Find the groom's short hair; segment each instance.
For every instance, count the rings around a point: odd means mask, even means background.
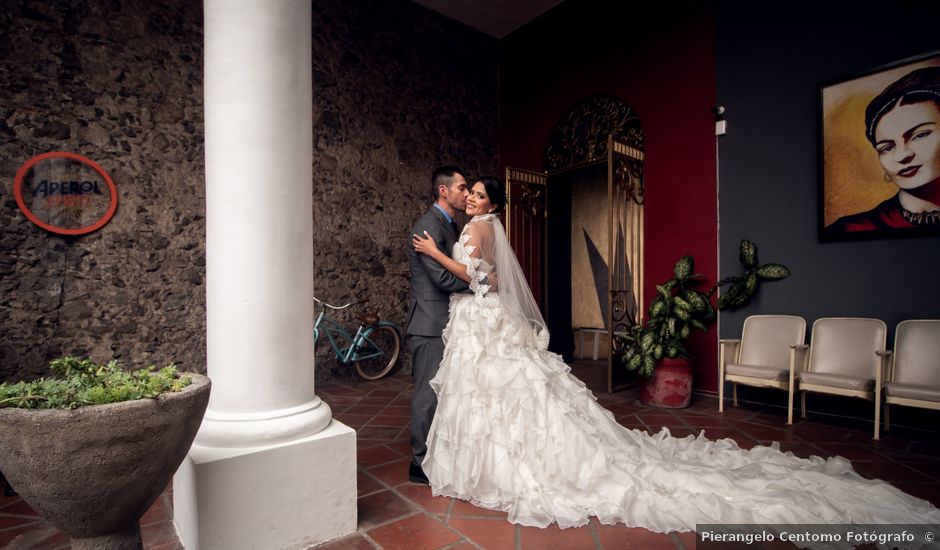
[[[446,165],[436,168],[431,176],[432,190],[432,197],[435,202],[439,199],[439,186],[444,185],[449,188],[455,175],[460,175],[467,179],[464,173],[459,167],[452,165]]]

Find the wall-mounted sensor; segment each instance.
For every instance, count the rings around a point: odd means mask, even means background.
[[[712,110],[715,116],[715,136],[724,136],[727,132],[727,123],[724,118],[725,108],[719,105],[717,105],[712,108]]]

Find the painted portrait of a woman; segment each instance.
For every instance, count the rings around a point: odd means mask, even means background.
[[[940,66],[927,66],[908,71],[894,80],[868,101],[862,117],[858,109],[855,125],[856,136],[863,133],[869,159],[856,159],[856,166],[850,166],[851,158],[827,158],[824,170],[827,186],[824,198],[828,220],[823,235],[838,238],[853,238],[871,236],[897,236],[917,234],[940,234]],[[835,155],[835,151],[827,145],[825,155]],[[880,177],[875,176],[874,170],[880,170]]]

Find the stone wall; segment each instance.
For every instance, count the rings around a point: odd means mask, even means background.
[[[34,0],[12,0],[0,13],[0,89],[5,90],[0,115],[0,379],[30,378],[42,374],[49,359],[65,354],[86,355],[101,361],[116,358],[128,366],[172,362],[187,370],[205,372],[205,258],[201,3],[184,0],[70,0],[51,3]],[[436,165],[456,162],[472,173],[494,172],[497,165],[497,42],[405,0],[318,0],[314,5],[313,36],[314,106],[314,175],[315,287],[317,296],[332,302],[368,299],[370,308],[403,325],[408,288],[406,246],[411,222],[429,205],[429,174]],[[17,208],[12,193],[14,172],[28,159],[46,151],[68,151],[86,155],[107,170],[118,188],[119,204],[114,220],[97,232],[78,238],[57,237],[31,224]],[[317,365],[321,375],[340,374],[321,347]]]
[[[446,19],[411,2],[376,0],[321,0],[315,3],[313,15],[315,294],[331,303],[368,299],[367,307],[404,326],[409,284],[406,249],[413,221],[431,204],[430,172],[438,165],[456,163],[470,174],[494,173],[497,165],[497,41]],[[328,357],[325,345],[318,348],[318,373],[342,373]],[[406,356],[401,368],[409,369]]]
[[[175,362],[183,369],[205,372],[204,223],[201,3],[181,0],[138,2],[68,0],[60,2],[24,0],[5,3],[0,20],[0,87],[5,93],[0,109],[0,175],[3,184],[0,211],[0,378],[28,378],[44,373],[47,361],[60,355],[75,354],[105,361],[115,358],[130,367]],[[45,232],[26,219],[12,199],[13,177],[19,166],[35,155],[50,151],[67,151],[81,154],[98,163],[110,174],[119,192],[118,210],[109,224],[92,234],[71,239]]]

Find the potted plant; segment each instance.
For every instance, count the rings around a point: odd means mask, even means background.
[[[121,549],[141,548],[139,519],[164,489],[189,450],[207,407],[210,387],[209,378],[198,374],[179,375],[172,364],[159,370],[150,367],[129,373],[113,361],[104,365],[67,356],[49,363],[55,377],[0,386],[0,468],[18,494],[49,522],[70,536],[72,549],[112,548]]]
[[[730,285],[728,291],[721,294],[716,303],[717,309],[735,309],[748,304],[756,292],[760,282],[778,280],[789,276],[790,270],[781,264],[771,263],[759,265],[756,245],[748,240],[741,240],[739,258],[744,267],[743,273],[720,280],[705,293],[696,288],[704,282],[704,276],[694,273],[694,258],[686,254],[674,265],[673,278],[657,286],[658,294],[651,302],[644,323],[633,326],[626,334],[620,336],[621,361],[627,369],[640,373],[641,399],[645,403],[668,408],[681,408],[689,405],[692,385],[691,357],[684,344],[694,330],[706,331],[717,317],[711,298],[722,285]]]

